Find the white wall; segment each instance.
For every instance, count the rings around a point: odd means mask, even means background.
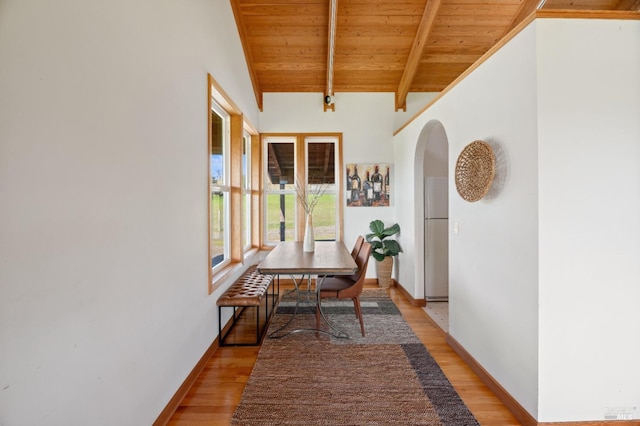
[[[421,194],[423,171],[419,167],[422,161],[424,146],[417,146],[437,121],[443,125],[449,144],[449,223],[449,333],[531,413],[536,414],[537,399],[537,189],[535,75],[535,31],[529,27],[421,115],[394,139],[395,158],[402,175],[396,178],[399,185],[416,188],[416,193],[402,198],[397,206],[398,220],[406,229],[413,225],[401,239],[402,246],[409,247],[400,257],[399,282],[415,295],[422,295],[422,261],[411,257],[412,253],[422,253],[422,239],[412,235],[423,235],[422,220],[417,220],[422,213]],[[465,146],[477,139],[488,141],[501,155],[496,179],[502,182],[499,189],[490,197],[475,203],[466,202],[456,193],[454,175],[456,158]],[[459,236],[451,232],[454,222],[459,224]]]
[[[153,422],[217,334],[217,313],[214,296],[207,295],[207,72],[211,73],[255,124],[259,118],[229,1],[160,2],[145,0],[87,1],[2,0],[0,8],[0,258],[0,424],[139,425]]]
[[[343,163],[394,163],[393,161],[392,133],[436,95],[432,93],[409,94],[406,112],[394,110],[394,93],[338,93],[333,97],[335,104],[335,111],[324,112],[322,93],[264,93],[264,109],[260,114],[259,128],[262,133],[325,132],[337,132],[343,134]],[[355,241],[357,236],[369,233],[369,222],[375,219],[383,220],[387,226],[395,223],[395,196],[407,190],[393,184],[397,172],[396,167],[392,164],[391,173],[392,190],[391,207],[347,207],[344,199],[344,241],[349,248]],[[375,265],[370,261],[367,276],[375,278]]]
[[[640,141],[640,21],[578,20],[543,20],[538,23],[539,138],[540,286],[540,421],[554,421],[603,419],[607,408],[634,407],[633,417],[640,420],[640,370],[637,363],[640,350]]]
[[[450,235],[450,334],[538,421],[603,420],[607,407],[634,407],[633,418],[640,418],[639,372],[633,359],[639,348],[640,311],[636,306],[640,296],[640,239],[640,121],[640,37],[638,21],[597,21],[537,20],[404,129],[394,140],[397,185],[416,187],[416,153],[421,153],[419,142],[437,121],[443,125],[449,141],[450,186],[454,189],[455,160],[465,145],[479,138],[491,143],[497,155],[497,175],[488,197],[476,203],[465,203],[454,190],[450,192],[450,223],[459,222],[460,236]],[[416,194],[398,199],[397,218],[408,235],[419,234],[415,219],[421,209]],[[415,294],[420,294],[420,265],[406,253],[400,256],[399,282]],[[403,236],[400,241],[413,252],[412,241]]]

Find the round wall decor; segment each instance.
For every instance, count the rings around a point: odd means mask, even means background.
[[[478,201],[486,195],[490,188],[495,174],[495,156],[493,150],[490,145],[485,142],[480,140],[476,140],[465,147],[458,157],[455,172],[455,182],[457,191],[462,198],[467,201],[472,202]]]

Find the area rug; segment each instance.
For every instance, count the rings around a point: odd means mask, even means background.
[[[295,333],[279,339],[265,338],[239,404],[233,416],[232,425],[433,425],[451,426],[478,425],[478,423],[427,350],[412,331],[384,289],[365,289],[361,298],[366,337],[362,337],[351,301],[323,300],[323,308],[330,322],[349,334],[350,339],[339,339],[322,333],[308,332]],[[289,320],[294,302],[283,298],[269,328],[270,332],[278,329]],[[292,328],[312,328],[316,322],[313,305],[309,302],[296,317]]]

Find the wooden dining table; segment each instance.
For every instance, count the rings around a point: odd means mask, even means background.
[[[294,333],[304,331],[312,331],[326,333],[339,338],[349,338],[348,334],[334,326],[327,318],[322,310],[320,292],[325,277],[331,275],[351,275],[357,271],[357,264],[342,241],[316,241],[314,252],[304,252],[302,242],[281,242],[273,249],[257,267],[258,272],[266,274],[283,275],[289,275],[292,279],[295,287],[296,303],[294,311],[286,324],[269,334],[269,338],[279,338]],[[301,303],[301,293],[300,286],[305,277],[316,274],[315,305],[323,320],[335,333],[317,328],[298,328],[287,331],[288,327],[293,323]]]

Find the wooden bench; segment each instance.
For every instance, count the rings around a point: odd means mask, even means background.
[[[220,346],[248,346],[259,345],[279,296],[279,288],[276,294],[275,285],[272,285],[274,275],[264,274],[259,273],[254,265],[247,269],[220,297],[217,301],[219,322],[219,326]],[[229,343],[225,340],[243,311],[247,307],[256,307],[256,339],[255,343]],[[222,307],[233,307],[233,311],[232,322],[226,333],[223,336],[222,321]],[[263,299],[265,299],[265,311],[264,324],[260,328],[260,309],[263,303]],[[271,299],[268,290],[271,285]]]

